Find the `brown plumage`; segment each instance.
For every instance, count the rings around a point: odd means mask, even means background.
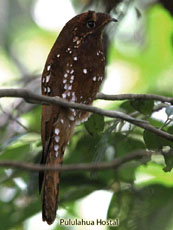
[[[65,25],[50,52],[48,56],[42,76],[42,94],[53,97],[58,96],[69,101],[81,103],[89,105],[92,104],[101,83],[104,77],[105,61],[103,52],[101,35],[105,25],[112,21],[116,21],[108,15],[103,13],[96,13],[93,11],[89,11],[73,18]],[[44,105],[42,108],[42,127],[41,129],[43,150],[41,164],[56,165],[62,164],[65,148],[71,137],[74,129],[75,124],[85,121],[90,114],[86,112],[73,109],[64,108],[60,106]],[[43,221],[47,221],[48,224],[52,224],[55,219],[58,202],[58,198],[60,178],[60,173],[51,171],[50,172],[40,173],[39,177],[40,181],[40,192],[42,189],[42,213]]]

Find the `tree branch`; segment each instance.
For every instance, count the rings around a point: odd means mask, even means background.
[[[116,159],[114,161],[103,163],[104,162],[96,163],[86,163],[74,164],[66,165],[60,166],[62,165],[56,166],[51,166],[29,163],[18,162],[10,161],[6,160],[0,161],[0,167],[4,167],[20,169],[21,170],[34,172],[37,171],[48,171],[46,170],[53,171],[98,171],[110,169],[114,169],[114,170],[118,168],[124,164],[133,160],[139,159],[143,157],[147,157],[152,155],[154,153],[152,152],[141,150],[139,150],[139,151],[132,153],[124,157]]]
[[[107,95],[102,93],[98,93],[96,97],[96,99],[111,100],[124,100],[141,99],[153,100],[157,101],[166,102],[173,104],[173,98],[171,97],[167,97],[158,95],[150,94],[128,94],[112,95]]]
[[[37,95],[26,89],[1,89],[0,92],[0,97],[18,97],[23,98],[26,102],[30,103],[43,104],[47,104],[60,105],[66,107],[83,110],[94,113],[113,118],[116,118],[124,120],[132,124],[152,132],[168,140],[173,141],[173,135],[152,126],[146,122],[146,121],[134,118],[124,113],[117,111],[111,111],[105,110],[92,106],[90,106],[78,103],[69,102],[61,98],[57,97],[53,97]],[[155,95],[155,97],[158,101],[158,98],[162,99],[163,102],[163,98],[164,97]],[[151,98],[146,98],[148,97],[144,94],[143,94],[145,99],[151,99]],[[169,103],[171,98],[168,98]],[[153,100],[154,96],[154,95],[152,95]],[[127,99],[127,95],[126,98],[124,99]]]

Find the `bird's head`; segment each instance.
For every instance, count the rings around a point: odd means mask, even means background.
[[[73,34],[74,35],[79,37],[84,36],[86,37],[87,35],[92,34],[101,33],[106,25],[111,22],[116,22],[117,20],[113,18],[108,14],[102,13],[97,13],[94,11],[88,11],[88,12],[80,14],[73,18],[68,22],[67,22],[66,26],[70,26]]]

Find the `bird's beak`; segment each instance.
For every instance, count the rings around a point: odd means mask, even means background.
[[[112,18],[111,16],[110,21],[117,22],[118,22],[118,20],[114,18]]]
[[[98,30],[100,28],[104,28],[105,26],[111,22],[118,22],[118,20],[112,17],[108,14],[104,14],[104,18],[105,17],[102,24],[96,29]]]
[[[104,25],[103,23],[104,26],[110,23],[111,22],[118,22],[118,20],[114,18],[109,15],[110,16],[106,19],[108,20],[105,20]]]

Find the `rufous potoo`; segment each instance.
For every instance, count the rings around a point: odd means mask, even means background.
[[[103,52],[102,37],[102,33],[105,26],[112,21],[117,21],[110,16],[110,15],[102,13],[97,13],[93,11],[89,11],[76,16],[69,21],[67,23],[61,31],[50,52],[47,59],[42,76],[41,84],[42,88],[42,94],[51,97],[60,97],[69,101],[74,102],[91,105],[95,97],[104,78],[105,64],[105,57]],[[50,105],[42,105],[42,118],[41,131],[43,150],[41,164],[52,165],[62,165],[65,148],[71,137],[72,136],[75,125],[85,121],[90,116],[88,112],[60,106]],[[58,204],[58,200],[60,177],[60,173],[56,171],[47,171],[45,172],[40,172],[39,178],[40,184],[40,192],[42,189],[42,213],[43,221],[47,221],[48,224],[52,224],[55,219]]]

